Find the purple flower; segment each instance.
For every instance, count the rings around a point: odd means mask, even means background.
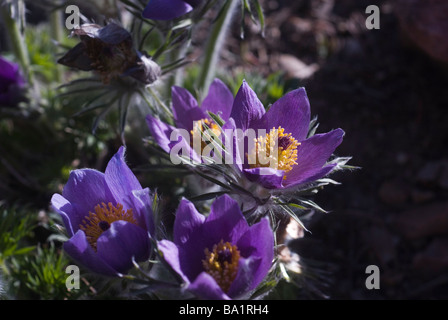
[[[220,133],[219,128],[210,117],[207,112],[211,112],[220,116],[225,121],[229,118],[233,101],[233,94],[221,80],[215,79],[210,86],[208,94],[200,107],[195,99],[188,90],[175,86],[172,87],[172,102],[173,114],[176,127],[171,126],[150,115],[146,116],[146,120],[151,134],[162,149],[169,153],[174,146],[179,144],[193,160],[201,161],[194,149],[191,137],[200,136],[200,130],[204,130],[206,124],[218,137]],[[179,139],[171,139],[172,133],[179,133]],[[183,131],[184,135],[179,131]]]
[[[103,275],[114,276],[127,272],[133,265],[132,260],[141,261],[148,259],[150,251],[150,241],[149,236],[154,230],[149,189],[143,189],[134,175],[125,162],[124,157],[125,148],[121,147],[108,163],[105,173],[92,169],[81,169],[72,171],[61,195],[55,193],[51,200],[52,206],[61,216],[70,239],[64,243],[64,249],[72,258],[92,271]]]
[[[337,164],[327,164],[328,159],[342,140],[345,132],[339,128],[323,134],[317,134],[307,138],[310,124],[310,107],[305,88],[300,88],[290,92],[273,104],[267,112],[255,93],[244,81],[235,98],[230,117],[235,127],[247,133],[249,129],[254,130],[257,139],[251,143],[247,143],[247,147],[237,155],[235,162],[242,164],[238,167],[249,180],[260,184],[267,189],[289,188],[311,182],[324,177],[334,169]],[[261,134],[259,130],[264,130]]]
[[[16,64],[7,60],[0,56],[0,105],[10,106],[14,105],[21,100],[21,88],[26,83],[19,71],[19,66]]]
[[[201,0],[150,0],[144,10],[142,14],[144,18],[155,20],[171,20],[179,17],[193,10],[197,6],[201,3]]]
[[[187,200],[182,200],[176,213],[173,242],[168,240],[159,241],[158,247],[162,254],[164,259],[171,267],[186,282],[186,289],[195,294],[202,299],[246,299],[265,278],[272,265],[274,253],[274,243],[273,234],[267,218],[263,218],[256,224],[249,226],[243,216],[237,202],[224,194],[212,203],[210,214],[206,217],[198,213],[193,204]]]

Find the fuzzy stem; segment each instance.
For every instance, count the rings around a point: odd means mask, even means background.
[[[213,26],[212,30],[205,49],[205,56],[203,61],[198,79],[197,86],[200,91],[203,95],[208,91],[208,88],[211,83],[216,71],[216,67],[220,53],[224,43],[224,39],[232,18],[233,12],[240,0],[227,0],[222,9],[219,17]]]
[[[25,77],[27,79],[28,83],[32,83],[32,78],[31,74],[30,61],[24,35],[21,34],[19,27],[16,20],[11,16],[10,8],[7,6],[0,6],[0,8],[5,27],[10,38],[11,48],[19,64],[20,64]],[[21,0],[18,5],[24,5]]]
[[[58,44],[61,43],[62,41],[62,12],[60,9],[56,9],[58,10],[53,11],[50,16],[50,28],[51,38],[58,43],[54,45],[54,49],[56,52]],[[55,69],[55,81],[59,83],[62,81],[62,76],[63,70],[61,65],[60,64],[56,64]]]

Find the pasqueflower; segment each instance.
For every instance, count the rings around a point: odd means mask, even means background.
[[[0,56],[0,105],[5,106],[12,106],[16,104],[21,98],[21,89],[25,83],[24,79],[19,71],[19,66],[16,64],[7,60]]]
[[[344,134],[343,129],[336,129],[326,133],[308,136],[310,124],[310,105],[305,89],[301,88],[291,91],[272,105],[267,112],[255,93],[244,81],[235,98],[230,117],[235,128],[240,129],[243,134],[236,139],[246,139],[244,146],[237,153],[235,163],[239,164],[239,168],[248,180],[255,182],[268,189],[280,189],[294,187],[320,179],[329,174],[337,165],[326,163],[337,147],[342,141]]]
[[[124,158],[125,148],[121,147],[108,163],[105,173],[92,169],[79,169],[71,172],[67,183],[63,189],[62,195],[54,194],[51,200],[52,206],[61,216],[70,239],[64,243],[64,249],[72,258],[92,271],[103,275],[114,276],[125,273],[133,266],[132,260],[141,261],[148,259],[150,252],[150,235],[154,230],[149,189],[143,189],[135,176],[126,164]]]
[[[142,14],[144,18],[155,20],[171,20],[179,17],[191,11],[203,1],[199,0],[150,0],[144,10]]]
[[[181,143],[184,155],[192,159],[200,162],[201,153],[205,145],[204,141],[198,143],[198,149],[193,145],[193,139],[197,138],[204,140],[201,136],[201,132],[205,130],[211,130],[217,137],[221,134],[220,129],[216,123],[212,120],[208,113],[209,112],[219,115],[225,121],[229,118],[233,101],[233,95],[224,83],[220,79],[215,79],[210,86],[209,92],[200,106],[197,101],[188,90],[175,86],[172,87],[172,106],[175,126],[168,125],[152,115],[147,115],[146,120],[151,134],[158,144],[165,152],[170,153],[173,147]]]
[[[248,225],[236,201],[224,194],[212,203],[210,214],[206,217],[198,212],[192,203],[187,200],[183,199],[178,207],[174,224],[174,236],[173,241],[161,240],[158,244],[162,257],[185,282],[185,288],[202,299],[247,299],[250,295],[266,277],[272,265],[274,253],[274,245],[273,234],[268,219],[264,218],[252,226]]]

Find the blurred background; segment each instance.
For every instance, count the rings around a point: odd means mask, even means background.
[[[236,19],[220,55],[219,75],[235,93],[244,77],[267,106],[289,90],[304,86],[307,91],[313,115],[318,115],[318,133],[341,127],[346,133],[343,143],[336,151],[338,156],[352,156],[350,164],[362,168],[351,172],[341,172],[332,177],[341,185],[325,187],[314,200],[330,213],[316,213],[304,223],[310,231],[289,244],[298,253],[306,271],[302,288],[283,282],[270,298],[277,299],[448,299],[448,113],[446,109],[448,105],[448,1],[432,0],[264,0],[265,25],[264,38],[256,24]],[[61,51],[53,49],[52,32],[47,23],[51,14],[31,1],[25,1],[27,8],[26,38],[31,54],[31,62],[41,82],[51,84],[40,88],[39,99],[24,111],[2,109],[0,116],[0,239],[0,261],[4,275],[15,277],[13,292],[19,292],[18,298],[66,298],[64,264],[68,264],[67,258],[60,254],[60,243],[54,225],[59,220],[49,209],[50,195],[60,191],[71,169],[90,167],[102,170],[121,144],[115,114],[111,114],[108,122],[100,123],[94,135],[91,131],[94,115],[72,116],[79,108],[79,100],[57,97],[55,92],[59,82],[56,61]],[[170,195],[177,195],[186,186],[177,173],[137,171],[142,185],[159,189],[167,213],[178,204]],[[150,134],[145,128],[127,131],[128,159],[131,168],[137,168],[148,159],[151,151],[141,148],[141,136]],[[369,264],[380,268],[380,289],[367,290],[365,283]],[[379,29],[366,29],[366,7],[376,5],[380,11]],[[208,32],[206,23],[192,39],[192,45],[199,48]],[[100,17],[109,14],[94,7],[80,5],[82,13]],[[0,35],[0,53],[8,55],[8,37],[3,26]],[[194,63],[186,69],[186,79],[194,76],[198,66]],[[77,40],[67,38],[63,29],[64,45],[72,46]],[[193,51],[191,55],[196,58],[200,53]]]

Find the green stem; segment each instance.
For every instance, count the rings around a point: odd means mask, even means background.
[[[167,121],[169,121],[171,125],[172,124],[173,114],[171,110],[162,102],[155,91],[149,86],[147,86],[147,89],[153,98],[157,103],[162,108],[165,113],[167,117]]]
[[[240,0],[227,0],[220,12],[218,18],[213,27],[205,49],[205,56],[201,66],[201,68],[197,84],[198,88],[203,95],[208,91],[208,88],[211,83],[216,72],[216,67],[221,50],[224,43],[224,39],[234,11]]]
[[[17,22],[11,15],[10,8],[7,6],[0,6],[0,8],[5,27],[10,38],[12,50],[19,64],[20,64],[25,77],[27,79],[28,83],[32,83],[32,74],[31,72],[29,55],[25,41],[25,36],[21,33]],[[23,3],[19,3],[19,5],[24,5]]]
[[[54,49],[56,52],[58,45],[58,44],[62,42],[62,12],[60,9],[56,9],[51,13],[50,20],[50,28],[51,38],[56,41],[56,45],[54,45]],[[56,63],[54,77],[55,75],[55,81],[59,83],[62,82],[62,76],[63,70],[61,65]]]

